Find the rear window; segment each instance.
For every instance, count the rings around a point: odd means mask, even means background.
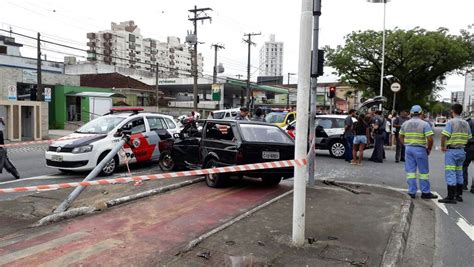
[[[216,119],[223,119],[225,115],[225,112],[213,112],[213,118]]]
[[[244,140],[250,142],[257,142],[276,143],[293,144],[292,139],[288,136],[278,127],[266,125],[241,124],[240,124],[240,126]]]

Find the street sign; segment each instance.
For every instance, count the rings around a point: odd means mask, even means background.
[[[212,84],[212,100],[215,101],[220,101],[221,99],[222,84]]]
[[[44,98],[45,102],[51,102],[51,88],[47,87],[45,88],[44,89]]]
[[[9,86],[8,89],[8,100],[12,100],[13,101],[17,100],[17,90],[16,86]]]
[[[401,86],[400,83],[396,82],[394,83],[392,83],[390,88],[392,91],[392,92],[396,93],[400,91],[401,90]]]

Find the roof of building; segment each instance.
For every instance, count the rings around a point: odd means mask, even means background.
[[[95,87],[102,88],[127,88],[136,89],[151,90],[155,90],[155,86],[151,86],[133,78],[117,73],[104,73],[102,74],[86,74],[80,75],[80,82],[81,86]]]

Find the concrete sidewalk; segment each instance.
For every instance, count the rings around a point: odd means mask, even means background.
[[[307,190],[306,223],[306,244],[301,248],[292,247],[291,242],[293,195],[288,196],[223,230],[205,240],[190,251],[179,256],[159,261],[159,265],[174,266],[358,266],[374,266],[387,265],[389,260],[401,264],[396,257],[401,257],[404,247],[393,248],[394,243],[401,241],[400,245],[405,246],[403,238],[397,231],[398,227],[408,226],[404,231],[403,235],[408,235],[411,214],[403,214],[402,207],[404,203],[412,202],[401,193],[389,190],[364,186],[354,190],[357,194],[346,190],[333,187],[318,187]]]
[[[4,262],[19,266],[27,262],[95,265],[109,263],[114,265],[199,266],[378,266],[389,262],[399,263],[405,247],[411,220],[412,202],[406,195],[395,191],[368,186],[346,186],[345,188],[318,183],[316,187],[307,189],[306,228],[307,241],[303,248],[294,248],[291,244],[291,231],[293,196],[291,192],[291,180],[273,188],[264,187],[258,182],[245,180],[236,182],[234,186],[223,189],[207,188],[203,183],[175,190],[165,194],[142,199],[98,213],[42,227],[26,229],[20,218],[16,218],[19,228],[15,230],[15,220],[3,221],[4,226],[9,225],[8,235],[0,238],[0,256]],[[38,203],[60,192],[42,192]],[[217,229],[243,214],[247,215],[224,229]],[[253,213],[247,213],[263,203],[264,207]],[[285,192],[286,195],[275,201],[270,200]],[[5,207],[12,205],[21,198],[8,203]],[[88,205],[85,197],[80,204]],[[195,239],[206,235],[200,242]],[[51,250],[42,250],[47,245]],[[198,246],[189,246],[190,242]],[[217,232],[208,236],[209,232]],[[45,206],[50,208],[52,203]]]

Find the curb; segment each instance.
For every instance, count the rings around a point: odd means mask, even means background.
[[[404,253],[407,243],[412,219],[413,215],[414,205],[411,200],[405,200],[401,208],[401,214],[399,223],[393,228],[383,256],[382,261],[380,266],[400,266],[402,262]]]
[[[177,189],[200,182],[204,181],[205,177],[199,177],[199,178],[188,180],[178,183],[166,186],[161,187],[132,195],[97,203],[92,207],[88,206],[75,208],[62,212],[52,214],[42,218],[36,223],[31,226],[34,227],[38,227],[50,224],[59,222],[64,220],[78,217],[84,215],[91,214],[98,211],[104,210],[108,208],[129,202],[143,198],[163,193]]]
[[[408,237],[412,220],[413,215],[414,207],[413,201],[404,193],[400,191],[395,189],[374,184],[367,184],[355,182],[345,182],[335,181],[339,184],[346,185],[359,185],[363,186],[376,187],[382,189],[393,191],[399,193],[403,198],[403,202],[401,205],[401,210],[400,219],[398,223],[393,227],[388,241],[383,254],[382,259],[380,266],[401,266],[405,249],[407,245]]]

